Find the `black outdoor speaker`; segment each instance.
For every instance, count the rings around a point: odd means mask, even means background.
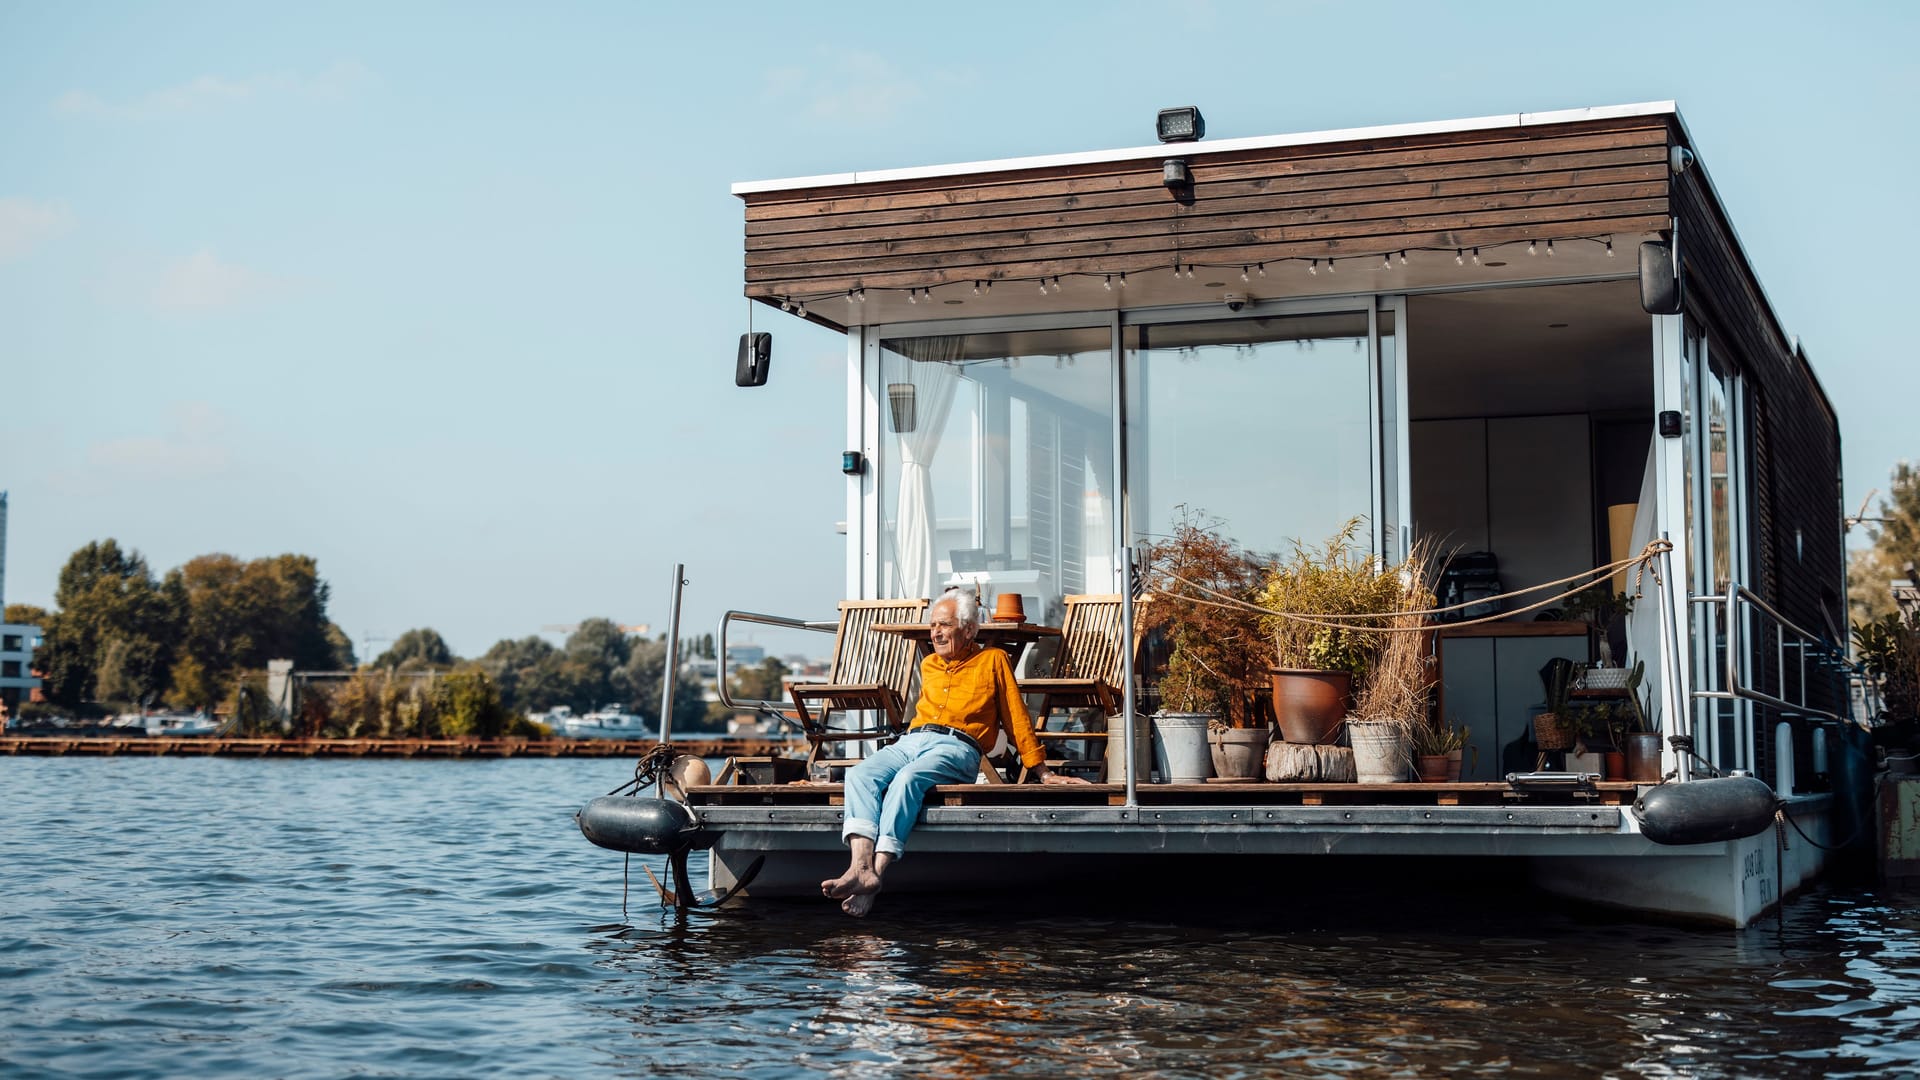
[[[767,332],[755,332],[740,335],[736,365],[736,385],[740,387],[756,387],[764,385],[767,381],[771,350],[771,334]]]
[[[1650,315],[1672,315],[1682,313],[1682,292],[1678,267],[1671,245],[1661,242],[1643,242],[1639,249],[1639,273],[1642,308]]]

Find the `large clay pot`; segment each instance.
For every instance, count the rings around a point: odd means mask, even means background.
[[[1335,671],[1269,668],[1274,712],[1284,741],[1306,744],[1320,744],[1334,741],[1348,710],[1353,677],[1348,671]]]
[[[1661,735],[1657,733],[1632,732],[1626,736],[1626,779],[1636,782],[1658,782],[1661,778]]]
[[[1221,731],[1208,731],[1208,744],[1215,776],[1222,779],[1247,780],[1261,779],[1264,772],[1266,750],[1269,739],[1269,729],[1263,726],[1256,728],[1231,728]]]

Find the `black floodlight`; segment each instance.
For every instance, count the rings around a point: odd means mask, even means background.
[[[1162,143],[1194,141],[1204,138],[1205,130],[1204,119],[1197,107],[1188,106],[1161,110],[1158,114],[1156,124],[1157,137]]]

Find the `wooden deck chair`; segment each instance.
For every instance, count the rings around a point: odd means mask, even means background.
[[[1046,731],[1047,719],[1058,709],[1098,709],[1103,720],[1109,720],[1120,712],[1123,704],[1122,603],[1120,594],[1072,595],[1066,597],[1060,649],[1052,676],[1019,681],[1022,694],[1041,698],[1033,713],[1036,736],[1043,744],[1082,740],[1107,740],[1110,730],[1076,731]],[[1133,647],[1137,650],[1140,635],[1137,618]],[[1051,767],[1060,760],[1049,754],[1047,764]]]
[[[905,637],[873,631],[873,625],[887,623],[915,623],[923,621],[930,600],[922,598],[840,602],[840,619],[827,683],[791,683],[790,692],[809,744],[806,766],[821,762],[830,766],[852,764],[857,758],[824,758],[826,744],[889,738],[905,727],[913,701],[919,656],[916,645]],[[876,725],[855,730],[830,729],[829,720],[835,712],[870,711],[879,715]]]

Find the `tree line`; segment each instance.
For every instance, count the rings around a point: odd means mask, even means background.
[[[303,734],[349,737],[532,734],[525,714],[565,705],[580,714],[611,703],[654,718],[666,665],[666,640],[632,637],[609,618],[586,619],[558,646],[539,636],[500,640],[479,657],[464,660],[430,627],[407,630],[369,664],[359,664],[348,635],[328,617],[329,587],[311,556],[288,554],[245,561],[228,554],[205,554],[159,576],[140,553],[109,539],[86,544],[69,558],[58,578],[52,611],[21,603],[6,606],[5,621],[39,625],[44,639],[35,664],[44,677],[45,713],[80,718],[156,705],[232,713],[243,733],[268,733],[289,722]],[[671,719],[676,730],[723,730],[728,713],[707,703],[700,682],[683,678],[676,683]],[[264,673],[268,660],[290,659],[297,671],[339,673],[331,678],[302,680],[293,718],[280,717],[267,703]],[[779,699],[784,666],[772,659],[739,675],[733,689],[750,697]],[[682,657],[714,656],[712,635],[682,642]]]

